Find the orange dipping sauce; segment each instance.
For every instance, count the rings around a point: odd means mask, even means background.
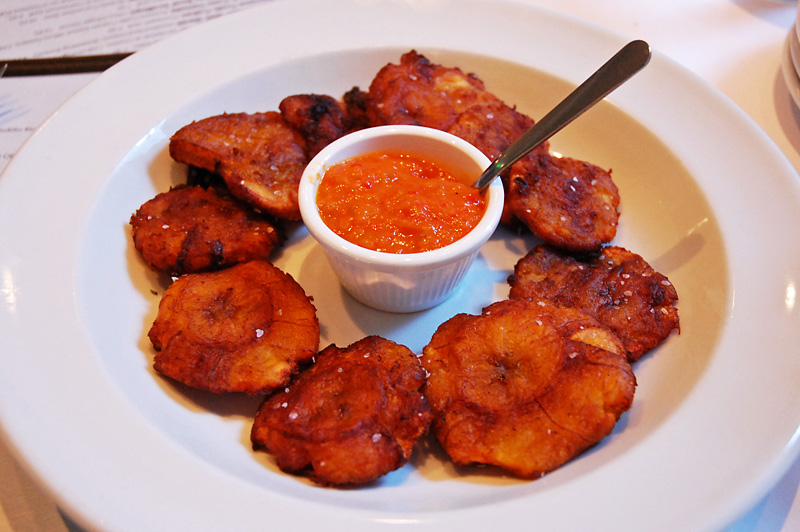
[[[371,250],[401,254],[422,252],[440,248],[457,241],[477,225],[486,210],[486,200],[477,190],[430,162],[416,156],[390,152],[376,152],[362,155],[338,163],[327,169],[317,191],[316,202],[323,222],[338,235],[350,242]]]

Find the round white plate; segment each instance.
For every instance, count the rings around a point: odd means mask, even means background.
[[[629,40],[564,15],[514,3],[444,0],[434,2],[297,0],[276,2],[195,28],[132,56],[97,79],[56,112],[15,157],[0,180],[0,364],[0,421],[11,443],[69,514],[84,526],[113,530],[380,530],[404,524],[415,530],[481,530],[496,529],[700,531],[721,528],[743,513],[770,488],[797,454],[796,432],[800,423],[800,332],[796,289],[800,274],[800,192],[797,175],[767,136],[723,96],[656,52],[645,70],[551,140],[554,150],[611,168],[622,195],[622,220],[616,243],[639,253],[673,281],[680,295],[681,332],[635,365],[638,387],[634,404],[610,437],[557,471],[536,481],[518,481],[486,468],[455,469],[433,446],[422,446],[408,465],[364,489],[324,489],[278,471],[269,455],[250,451],[249,430],[257,399],[215,396],[179,387],[151,371],[153,352],[146,335],[165,285],[145,268],[130,243],[129,216],[141,203],[183,179],[185,169],[171,162],[165,148],[172,132],[189,121],[222,112],[272,110],[290,93],[317,92],[339,96],[356,84],[365,89],[379,68],[413,47],[433,60],[477,73],[495,93],[534,117],[539,117]],[[300,227],[274,261],[300,282],[318,306],[324,343],[344,345],[367,334],[381,334],[419,351],[439,324],[458,312],[472,312],[507,295],[505,278],[533,241],[499,232],[453,297],[436,309],[412,315],[383,314],[361,306],[341,292],[319,249]]]

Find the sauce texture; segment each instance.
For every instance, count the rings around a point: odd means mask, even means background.
[[[422,252],[440,248],[455,242],[476,226],[485,212],[486,200],[477,190],[430,162],[417,156],[391,152],[375,152],[354,157],[336,164],[327,169],[317,191],[316,202],[323,222],[338,235],[352,243],[371,250],[401,254]]]

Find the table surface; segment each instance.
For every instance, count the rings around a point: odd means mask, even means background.
[[[797,1],[762,0],[610,0],[522,0],[528,3],[559,11],[600,25],[627,36],[647,40],[653,49],[673,59],[718,89],[746,112],[774,141],[800,173],[800,114],[781,72],[781,59],[788,35],[795,25],[798,9]],[[46,492],[31,479],[20,464],[16,463],[8,448],[0,443],[0,532],[79,531],[78,527],[59,511]],[[799,459],[765,497],[724,532],[784,532],[800,530],[800,460]],[[42,121],[57,105],[97,75],[83,74],[75,76],[41,78],[40,85],[44,93],[38,115]],[[212,7],[214,2],[195,0],[198,5]],[[3,79],[0,83],[0,102],[4,94]]]

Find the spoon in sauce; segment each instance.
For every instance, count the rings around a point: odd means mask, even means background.
[[[483,192],[498,175],[543,142],[559,131],[626,81],[645,66],[651,58],[650,46],[644,41],[636,39],[625,46],[540,120],[500,154],[475,182],[472,186]]]

